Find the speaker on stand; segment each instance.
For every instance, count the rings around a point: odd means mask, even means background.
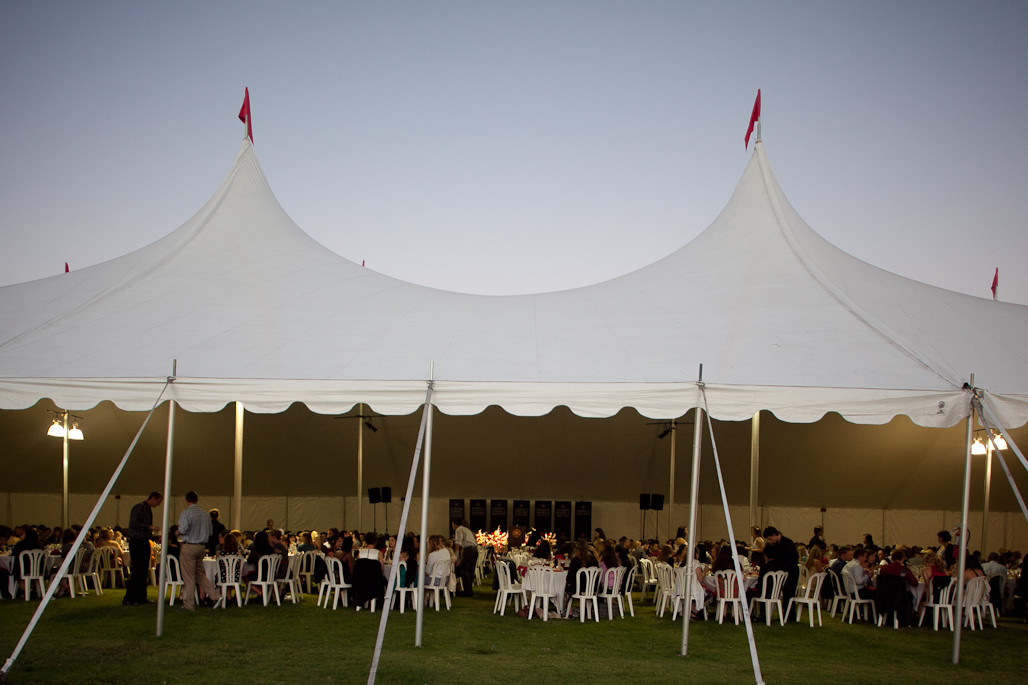
[[[388,504],[391,503],[391,488],[386,486],[381,488],[381,499],[382,503],[386,505],[385,508],[385,522],[386,534],[388,534]]]
[[[646,515],[645,512],[651,508],[651,495],[645,493],[639,495],[639,506],[641,514],[642,527],[641,540],[645,540],[645,519]]]
[[[656,511],[656,534],[659,538],[659,512],[663,509],[664,501],[664,495],[655,493],[650,495],[651,499],[650,505],[652,509]]]
[[[377,533],[377,507],[375,505],[381,501],[381,488],[369,488],[368,493],[369,499],[369,503],[373,505],[373,529]]]

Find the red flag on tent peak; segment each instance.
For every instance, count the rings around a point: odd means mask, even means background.
[[[995,300],[997,299],[998,283],[998,266],[995,271],[994,277],[991,288],[993,295],[993,299]]]
[[[249,100],[248,87],[245,87],[244,100],[238,116],[238,118],[246,124],[247,130],[247,135],[253,144],[251,116],[250,102]]]
[[[754,128],[755,123],[759,120],[761,111],[761,93],[759,88],[758,90],[755,101],[744,140],[746,149],[748,149],[748,143]]]
[[[69,273],[70,272],[69,265],[66,261],[65,263],[65,273]]]

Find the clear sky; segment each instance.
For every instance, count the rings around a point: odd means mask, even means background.
[[[762,88],[764,147],[784,191],[801,216],[828,241],[876,266],[951,290],[988,297],[994,268],[1000,268],[1000,299],[1028,305],[1026,198],[1028,194],[1028,2],[900,2],[896,3],[469,2],[285,3],[0,2],[0,285],[20,282],[98,263],[154,241],[186,221],[215,191],[234,159],[243,132],[237,114],[245,86],[250,87],[256,153],[281,204],[299,225],[327,248],[384,273],[424,285],[483,294],[541,292],[585,285],[633,271],[684,245],[706,227],[725,205],[747,161],[743,135],[757,87]]]

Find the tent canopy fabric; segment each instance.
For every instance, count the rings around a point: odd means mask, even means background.
[[[766,408],[785,421],[810,422],[833,410],[852,422],[882,424],[901,414],[922,427],[950,427],[968,414],[963,385],[974,372],[977,385],[988,390],[1007,426],[1028,422],[1028,307],[966,296],[906,279],[855,259],[822,239],[801,219],[783,195],[759,142],[725,210],[696,239],[654,264],[606,282],[571,290],[523,296],[476,296],[412,285],[365,268],[322,247],[295,225],[278,203],[246,139],[227,178],[208,203],[180,228],[149,246],[104,263],[67,274],[0,288],[0,409],[24,409],[47,397],[65,409],[87,409],[106,399],[126,410],[150,409],[176,359],[181,375],[166,394],[188,410],[210,412],[240,400],[252,412],[281,412],[297,400],[318,413],[343,413],[362,401],[383,414],[410,414],[424,401],[425,383],[434,362],[435,406],[452,415],[476,414],[494,404],[519,417],[542,415],[563,404],[580,417],[610,417],[628,406],[651,418],[676,418],[702,402],[696,380],[701,363],[712,416],[741,421]]]

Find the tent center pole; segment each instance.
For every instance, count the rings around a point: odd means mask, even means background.
[[[69,447],[68,424],[68,412],[65,410],[63,420],[64,433],[63,440],[63,487],[62,510],[62,526],[65,531],[69,528]]]
[[[987,543],[988,531],[988,521],[990,504],[991,486],[991,481],[993,454],[993,442],[991,436],[987,441],[986,473],[985,477],[983,511],[981,553],[987,557],[988,551]]]
[[[758,410],[753,416],[751,420],[751,453],[750,476],[749,517],[750,526],[760,526],[758,510],[759,464],[760,424],[760,413]]]
[[[235,407],[234,467],[233,495],[232,506],[232,526],[234,530],[243,530],[241,522],[241,510],[243,459],[243,433],[245,409],[242,402],[236,401]]]
[[[358,436],[357,459],[357,492],[358,514],[357,518],[359,531],[364,532],[362,515],[363,479],[363,403],[359,403],[358,408]]]
[[[668,508],[669,512],[668,517],[668,538],[671,539],[671,532],[674,520],[675,484],[676,454],[676,420],[672,420],[670,427],[670,436],[671,440],[670,447],[670,480],[669,485]],[[659,537],[659,530],[657,534]]]

